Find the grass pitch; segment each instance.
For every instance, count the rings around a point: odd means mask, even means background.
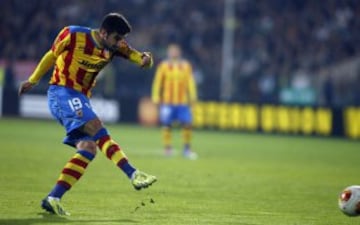
[[[100,153],[82,178],[63,199],[64,206],[73,214],[69,217],[60,218],[43,212],[39,206],[40,201],[52,187],[66,161],[73,155],[73,150],[62,144],[63,130],[56,122],[9,119],[0,119],[0,127],[1,153],[0,158],[0,225],[86,225],[144,224],[155,225],[229,224],[250,225],[344,225],[360,224],[360,218],[350,218],[344,215],[338,210],[337,199],[339,192],[346,186],[360,183],[360,142],[338,139],[308,138],[287,136],[229,133],[198,131],[194,133],[194,148],[201,157],[196,161],[187,161],[179,155],[172,158],[163,158],[162,153],[159,129],[125,125],[108,126],[112,135],[120,144],[133,164],[145,171],[158,176],[158,182],[148,189],[139,192],[134,190],[125,176],[109,161]],[[175,147],[180,150],[181,145],[180,134],[177,130],[174,134]]]

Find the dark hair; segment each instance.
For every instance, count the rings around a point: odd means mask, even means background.
[[[103,29],[108,33],[118,32],[120,35],[125,35],[131,32],[131,27],[129,23],[123,15],[118,13],[109,13],[104,17],[102,22],[101,27]]]

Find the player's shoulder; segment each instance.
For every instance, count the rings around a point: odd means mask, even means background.
[[[175,61],[171,61],[170,59],[165,59],[161,61],[160,61],[159,65],[170,65],[175,63],[173,62],[178,63],[184,65],[191,65],[191,64],[188,60],[184,59],[180,59]]]
[[[91,32],[91,28],[83,26],[74,25],[70,25],[70,26],[65,27],[70,30],[68,31],[71,33],[83,33],[90,34]]]
[[[186,59],[181,59],[181,63],[187,66],[191,66],[191,63]]]
[[[180,61],[181,65],[182,65],[186,68],[191,68],[192,67],[191,63],[187,60],[185,59],[181,59]]]
[[[167,67],[169,64],[169,60],[165,60],[167,59],[160,61],[158,65],[159,68],[163,67]]]

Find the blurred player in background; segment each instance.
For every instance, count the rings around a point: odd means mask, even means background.
[[[35,86],[48,70],[54,67],[48,91],[48,99],[50,111],[57,120],[66,130],[66,135],[64,143],[76,148],[77,152],[68,162],[63,169],[53,189],[42,202],[42,208],[57,215],[69,215],[60,203],[62,197],[80,178],[84,173],[88,165],[94,158],[98,148],[127,175],[135,189],[139,190],[147,187],[156,181],[156,177],[142,172],[133,167],[120,147],[111,137],[108,131],[92,109],[89,100],[92,88],[95,84],[96,75],[117,55],[145,68],[152,67],[153,61],[151,54],[147,52],[139,52],[128,45],[124,38],[132,30],[128,22],[120,13],[110,13],[104,17],[99,30],[78,26],[69,26],[62,29],[56,38],[50,50],[45,54],[28,80],[22,83],[19,90],[20,95],[28,91]]]
[[[163,127],[162,132],[164,149],[166,155],[173,155],[173,150],[171,140],[172,137],[171,132],[172,125],[177,121],[182,127],[183,145],[183,156],[190,159],[197,159],[197,154],[191,150],[192,126],[192,121],[191,106],[197,101],[197,94],[196,85],[193,77],[191,64],[186,60],[181,57],[181,48],[176,44],[172,44],[168,46],[167,53],[167,59],[164,60],[158,65],[152,87],[152,99],[155,104],[159,105],[160,118],[160,122]]]

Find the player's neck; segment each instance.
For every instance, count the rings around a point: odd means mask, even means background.
[[[181,58],[168,58],[168,61],[172,63],[180,63],[182,61]]]
[[[101,39],[99,34],[99,30],[97,30],[93,29],[92,31],[91,29],[91,35],[93,39],[96,43],[96,45],[100,48],[104,48],[104,47],[101,43]]]

